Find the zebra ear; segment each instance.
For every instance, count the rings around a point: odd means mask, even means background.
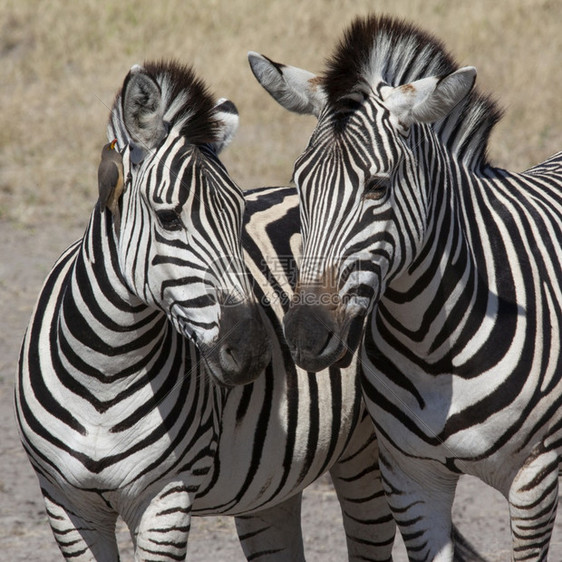
[[[382,97],[391,113],[398,122],[400,128],[407,131],[413,123],[430,123],[440,120],[449,114],[460,101],[466,97],[473,87],[476,77],[476,69],[472,67],[464,67],[443,77],[428,77],[397,87],[384,87],[381,91]]]
[[[215,107],[215,115],[219,125],[219,130],[218,139],[213,145],[217,153],[220,153],[224,148],[230,144],[238,128],[239,122],[239,116],[237,108],[233,102],[224,98],[220,98]]]
[[[166,134],[167,130],[163,118],[163,105],[161,89],[157,82],[140,65],[133,65],[124,81],[122,92],[122,104],[124,123],[133,141],[143,149],[150,150],[159,144]]]
[[[326,95],[315,74],[296,67],[276,63],[264,56],[254,52],[248,52],[248,58],[251,69],[256,79],[262,86],[280,105],[293,112],[304,114],[311,114],[318,117],[326,102]]]

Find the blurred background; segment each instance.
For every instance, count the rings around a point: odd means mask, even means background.
[[[512,0],[505,2],[446,0],[304,0],[187,0],[137,1],[0,0],[0,218],[30,226],[50,219],[85,223],[97,197],[97,166],[109,110],[130,66],[145,60],[173,57],[193,66],[217,97],[229,97],[238,107],[241,119],[238,136],[222,158],[236,181],[243,187],[284,184],[290,180],[294,159],[300,154],[314,125],[314,118],[292,115],[276,105],[254,80],[246,60],[247,50],[256,50],[276,60],[320,73],[342,32],[354,17],[377,10],[413,20],[442,39],[460,64],[477,66],[479,87],[497,98],[507,112],[493,134],[490,153],[495,164],[520,171],[562,148],[562,70],[559,62],[562,51],[562,0]]]

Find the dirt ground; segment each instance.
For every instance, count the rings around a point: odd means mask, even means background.
[[[66,225],[48,224],[30,229],[0,219],[0,239],[2,243],[0,266],[0,401],[0,426],[2,433],[0,447],[0,559],[9,562],[53,562],[61,559],[48,525],[35,476],[20,445],[14,421],[12,402],[13,382],[20,342],[41,284],[54,261],[66,246],[81,235],[85,224]],[[460,482],[454,508],[454,520],[461,531],[489,561],[494,562],[509,562],[509,526],[505,500],[495,491],[473,478],[463,477]],[[310,562],[336,562],[347,560],[339,508],[328,477],[324,477],[305,492],[303,508],[303,521],[307,558]],[[190,562],[235,562],[244,560],[231,518],[195,518],[190,538],[189,557]],[[553,562],[562,562],[562,518],[558,518],[549,558]],[[123,561],[133,560],[127,530],[120,526],[119,533]],[[407,560],[403,546],[398,538],[395,550],[395,561],[400,562]]]

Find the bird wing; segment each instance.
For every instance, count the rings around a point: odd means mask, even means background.
[[[115,162],[111,160],[105,160],[100,163],[98,170],[98,184],[100,208],[103,211],[119,181],[120,176],[119,172],[119,168]]]

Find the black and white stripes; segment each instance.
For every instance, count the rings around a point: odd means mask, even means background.
[[[414,26],[392,19],[373,16],[352,24],[321,77],[250,54],[255,76],[278,101],[294,111],[291,95],[309,97],[319,121],[309,145],[294,167],[303,225],[303,260],[297,298],[285,318],[285,333],[298,364],[314,370],[340,362],[359,342],[353,331],[353,321],[366,319],[362,352],[365,396],[380,439],[381,466],[391,507],[404,537],[411,560],[453,560],[450,511],[459,474],[474,474],[503,493],[510,504],[514,560],[545,560],[557,505],[559,454],[562,436],[562,357],[560,350],[562,255],[562,153],[520,175],[492,167],[485,155],[489,134],[500,115],[493,102],[472,89],[476,71],[471,67],[458,68],[439,42]],[[330,293],[330,307],[320,300]]]
[[[300,526],[300,491],[320,475],[331,469],[342,507],[351,559],[389,560],[395,528],[382,491],[373,427],[364,410],[354,362],[346,369],[331,368],[317,377],[295,366],[281,333],[284,307],[292,295],[299,230],[296,190],[289,188],[263,189],[248,195],[247,211],[241,191],[230,178],[215,153],[230,141],[237,121],[234,107],[227,101],[216,105],[191,71],[176,64],[158,63],[132,68],[110,116],[109,138],[116,138],[122,157],[124,188],[115,210],[95,208],[84,236],[61,256],[45,282],[22,345],[15,395],[17,419],[24,446],[37,473],[53,532],[64,556],[70,560],[119,560],[114,532],[118,514],[131,529],[137,560],[185,560],[191,515],[218,514],[243,515],[237,523],[244,551],[250,560],[303,560],[303,547]]]

